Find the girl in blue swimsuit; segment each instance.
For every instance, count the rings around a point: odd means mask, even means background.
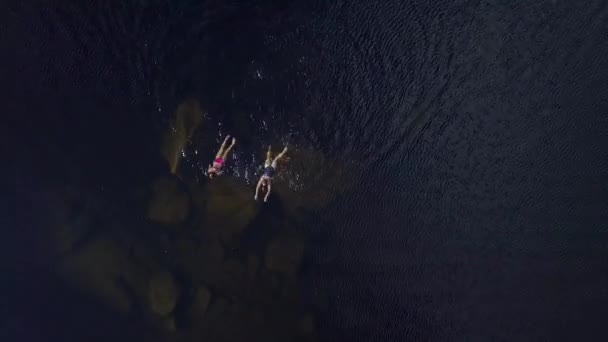
[[[266,192],[264,198],[264,202],[267,202],[267,200],[271,191],[271,185],[273,176],[276,171],[277,166],[277,162],[285,155],[287,151],[287,147],[284,148],[282,152],[277,155],[274,159],[271,159],[271,146],[269,146],[266,154],[266,158],[264,166],[264,170],[262,175],[256,187],[254,199],[257,200],[259,191],[261,187],[265,188]]]

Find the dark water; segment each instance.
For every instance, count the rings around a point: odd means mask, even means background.
[[[307,240],[298,270],[299,302],[285,310],[313,312],[315,331],[312,339],[328,341],[603,339],[608,300],[608,85],[607,2],[544,1],[522,5],[497,2],[319,2],[286,4],[270,1],[236,2],[124,2],[119,5],[75,3],[50,6],[32,1],[3,6],[0,35],[3,48],[2,79],[8,84],[3,110],[18,129],[7,133],[9,148],[17,154],[17,229],[8,232],[5,273],[10,276],[4,292],[11,294],[3,325],[16,340],[149,339],[188,340],[190,335],[157,333],[159,323],[136,314],[120,317],[95,296],[61,277],[51,253],[48,222],[65,186],[85,195],[94,214],[83,215],[83,228],[113,222],[161,251],[172,249],[170,240],[184,237],[153,228],[142,218],[146,200],[132,194],[167,173],[158,150],[176,107],[185,100],[198,99],[208,116],[184,151],[179,173],[185,183],[206,184],[204,170],[223,136],[229,132],[239,138],[228,175],[251,192],[267,145],[289,143],[295,153],[282,170],[277,187],[291,188],[302,201],[298,217],[285,219]],[[252,222],[237,248],[254,250],[277,233],[268,218],[285,217],[291,198],[277,196]]]

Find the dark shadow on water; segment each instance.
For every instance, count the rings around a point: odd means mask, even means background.
[[[278,195],[275,194],[266,204],[262,200],[258,200],[257,204],[259,208],[259,212],[247,227],[241,240],[241,247],[250,250],[262,253],[265,245],[275,236],[286,228],[281,224],[285,217],[285,210],[282,202]]]
[[[6,269],[2,271],[4,281],[0,287],[4,297],[2,313],[2,336],[9,341],[26,341],[30,342],[57,341],[134,341],[138,340],[155,341],[166,341],[154,326],[145,323],[136,316],[123,316],[105,308],[104,304],[94,297],[81,293],[78,288],[72,287],[48,271],[41,269]]]
[[[261,0],[237,1],[39,2],[16,2],[0,12],[1,73],[9,83],[1,110],[11,119],[18,118],[18,130],[7,131],[9,151],[17,150],[19,162],[16,186],[19,229],[6,229],[0,262],[8,263],[0,289],[9,304],[2,307],[3,327],[19,341],[56,340],[159,340],[174,328],[173,339],[287,341],[298,328],[310,339],[320,333],[326,341],[474,340],[603,340],[607,303],[605,204],[606,90],[605,2],[546,1],[521,4],[474,2],[341,1],[310,5]],[[315,176],[318,168],[338,184],[347,178],[342,169],[370,170],[357,190],[342,188],[337,201],[325,200],[337,184],[308,189],[309,198],[272,195],[268,204],[253,203],[253,188],[240,178],[256,173],[266,144],[281,145],[285,140],[301,149],[301,167]],[[181,135],[171,151],[181,162],[174,177],[159,150],[179,103],[198,98],[207,116],[192,136]],[[225,133],[239,136],[229,185],[205,180],[204,171]],[[133,304],[125,318],[105,306],[124,304],[125,297]],[[156,308],[152,310],[148,290],[153,280],[160,282]],[[295,160],[284,170],[299,181]]]

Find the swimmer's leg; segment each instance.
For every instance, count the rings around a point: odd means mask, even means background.
[[[277,155],[274,160],[274,162],[276,162],[282,158],[286,154],[288,149],[287,148],[286,146],[282,151],[282,152]]]
[[[227,135],[224,140],[219,149],[216,155],[216,158],[220,158],[224,155],[224,151],[228,138],[229,140],[230,135]]]
[[[229,153],[232,149],[234,146],[236,142],[236,139],[234,138],[233,137],[231,145],[227,148],[223,154],[222,158],[225,160],[226,160]],[[225,145],[225,142],[224,143]]]
[[[261,177],[258,182],[256,188],[254,198],[254,200],[257,200],[258,198],[259,191],[263,181],[263,178]]]
[[[271,159],[271,145],[269,145],[268,148],[267,152],[266,152],[265,167],[271,164],[272,160]]]
[[[277,163],[280,159],[284,157],[284,156],[287,152],[287,147],[288,146],[284,147],[283,151],[276,156],[272,162],[271,166],[276,169],[277,167]]]

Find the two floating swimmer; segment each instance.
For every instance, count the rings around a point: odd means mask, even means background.
[[[271,146],[269,146],[266,155],[266,159],[264,165],[264,171],[257,184],[254,199],[257,200],[260,188],[264,191],[266,191],[264,198],[264,202],[267,202],[272,186],[272,180],[277,168],[277,163],[286,153],[288,149],[284,147],[283,151],[277,155],[273,160],[271,157]],[[226,144],[230,136],[228,134],[222,144],[208,170],[209,178],[212,179],[223,174],[222,168],[229,153],[236,143],[236,139],[234,137],[230,146],[226,149]]]

